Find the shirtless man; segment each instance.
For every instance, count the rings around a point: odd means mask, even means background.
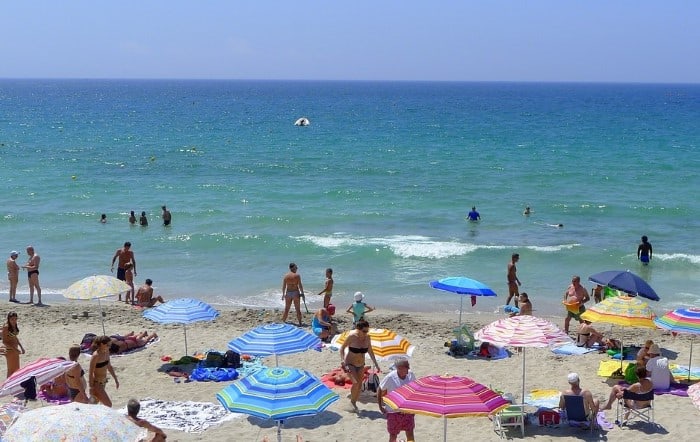
[[[12,251],[7,261],[7,265],[9,285],[9,302],[13,302],[17,303],[16,295],[16,291],[18,284],[20,267],[16,262],[18,255],[18,251]]]
[[[282,295],[281,299],[285,301],[285,309],[282,318],[282,323],[286,322],[292,302],[294,303],[298,324],[300,326],[302,326],[302,317],[300,307],[300,297],[303,296],[304,291],[300,275],[296,273],[298,268],[295,263],[290,263],[289,266],[290,271],[285,274],[283,278],[282,289]]]
[[[146,279],[145,284],[140,287],[136,293],[137,305],[143,307],[149,308],[154,306],[156,302],[165,303],[164,299],[161,296],[153,297],[152,279]]]
[[[584,304],[586,302],[590,299],[588,292],[580,283],[580,277],[576,275],[572,277],[571,285],[566,290],[564,294],[564,302],[567,306],[567,316],[564,322],[564,329],[565,333],[569,334],[569,325],[572,318],[574,318],[580,322],[581,322],[580,315],[586,310]],[[575,313],[571,310],[576,310],[577,307],[579,312]]]
[[[521,284],[518,278],[516,273],[517,271],[516,264],[519,260],[519,253],[514,253],[507,267],[507,278],[509,293],[506,304],[507,306],[514,297],[514,305],[518,308],[518,302],[519,292],[518,288]]]
[[[644,265],[648,265],[652,257],[652,245],[648,242],[648,238],[646,235],[641,237],[641,242],[638,247],[637,254],[638,260],[640,260]]]
[[[127,418],[138,426],[154,434],[153,438],[149,439],[149,442],[160,442],[165,441],[167,437],[163,430],[144,419],[137,417],[140,410],[140,402],[135,399],[130,399],[127,404]]]
[[[122,248],[116,250],[111,263],[111,272],[115,271],[114,270],[114,264],[118,257],[117,279],[124,281],[126,280],[126,264],[131,262],[133,266],[133,274],[137,276],[136,268],[136,264],[134,254],[131,250],[131,243],[127,241]]]
[[[166,205],[162,206],[162,213],[163,225],[168,227],[171,223],[171,211],[167,210]]]
[[[30,297],[29,303],[33,305],[34,293],[36,290],[38,299],[37,305],[42,306],[41,293],[41,289],[39,283],[39,275],[40,257],[37,253],[36,255],[33,246],[28,246],[26,249],[29,259],[26,265],[22,266],[27,272],[29,285]]]

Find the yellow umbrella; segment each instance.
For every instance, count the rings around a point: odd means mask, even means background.
[[[369,334],[373,351],[376,357],[380,360],[390,360],[402,356],[411,356],[415,348],[407,339],[402,337],[391,330],[385,329],[370,329]],[[339,335],[335,335],[331,345],[336,348],[340,348],[348,337],[349,330]]]

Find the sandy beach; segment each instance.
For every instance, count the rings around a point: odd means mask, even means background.
[[[121,384],[117,391],[111,379],[106,388],[116,408],[123,408],[130,398],[219,403],[214,396],[228,383],[202,382],[177,383],[165,372],[161,356],[169,355],[177,359],[185,353],[182,326],[163,326],[142,318],[142,311],[120,303],[103,303],[107,335],[142,330],[157,331],[160,341],[134,353],[111,358]],[[511,394],[519,403],[522,381],[522,354],[514,352],[507,359],[495,360],[456,358],[448,355],[444,343],[452,339],[452,330],[457,324],[457,316],[379,312],[368,315],[372,327],[393,329],[417,346],[410,363],[417,377],[434,374],[462,375]],[[26,350],[21,360],[23,365],[40,357],[67,355],[68,347],[88,332],[99,333],[101,329],[97,303],[76,303],[53,306],[7,305],[3,317],[11,308],[19,314],[20,339]],[[300,433],[306,441],[363,441],[388,439],[385,421],[377,406],[375,394],[367,392],[362,394],[359,414],[352,413],[346,389],[336,389],[341,398],[320,415],[287,420],[283,429],[283,441],[292,440]],[[690,440],[699,411],[686,396],[662,395],[655,400],[656,426],[637,424],[600,433],[564,426],[551,428],[526,425],[526,437],[541,440]],[[603,403],[615,381],[596,376],[599,362],[609,357],[595,352],[579,356],[559,356],[546,349],[526,349],[526,392],[535,389],[563,389],[567,388],[566,375],[572,371],[580,373],[582,387],[589,389]],[[189,351],[226,350],[227,342],[259,324],[279,321],[281,313],[268,310],[224,310],[216,321],[193,324],[187,334]],[[276,438],[274,422],[241,416],[199,433],[166,429],[170,441],[258,441],[267,436],[272,440]],[[687,365],[690,340],[686,337],[675,337],[659,330],[625,329],[613,328],[614,337],[624,336],[625,342],[637,344],[651,337],[662,347],[673,363]],[[499,440],[488,417],[448,419],[447,440]],[[313,351],[280,357],[280,365],[305,368],[319,377],[339,366],[339,354],[327,347],[320,352]],[[443,420],[419,415],[416,420],[416,441],[442,441]],[[465,314],[463,320],[474,330],[502,316],[495,314]],[[340,330],[350,327],[349,315],[338,313]],[[86,369],[90,359],[82,354],[80,361]],[[614,421],[614,407],[606,413],[609,421]],[[563,318],[549,317],[556,324],[561,327]],[[509,437],[520,438],[519,431],[510,430]],[[610,334],[610,327],[600,325],[598,329]],[[263,360],[267,366],[274,365],[274,358]],[[379,362],[383,370],[387,370],[391,363]],[[304,322],[310,324],[311,315],[305,315]],[[90,311],[88,318],[81,317],[84,310]],[[42,406],[39,401],[29,407]]]

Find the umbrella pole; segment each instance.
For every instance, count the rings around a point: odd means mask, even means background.
[[[463,302],[464,296],[462,295],[460,295],[460,304],[459,321],[459,325],[460,329],[462,325],[462,318]],[[461,335],[460,337],[460,342],[461,340]],[[460,343],[461,345],[461,342]]]
[[[187,357],[188,353],[187,339],[186,332],[186,324],[183,324],[184,335],[185,345],[185,354]]]
[[[278,367],[279,367],[278,356],[279,355],[275,354],[275,366]]]
[[[447,440],[447,418],[444,414],[443,416],[444,429],[443,434],[443,441],[446,442]]]
[[[522,387],[521,404],[524,405],[525,389],[525,347],[522,347]]]
[[[689,383],[691,378],[692,362],[692,356],[693,344],[693,340],[691,337],[690,354],[688,370],[688,381]]]
[[[282,422],[280,419],[278,422],[277,420],[277,440],[278,442],[282,442],[281,430]]]
[[[103,332],[103,335],[107,336],[106,335],[105,327],[104,322],[104,317],[103,312],[101,306],[100,298],[98,298],[98,306],[100,311],[100,315]]]

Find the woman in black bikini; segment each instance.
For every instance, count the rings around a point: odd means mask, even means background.
[[[19,330],[17,324],[17,320],[18,316],[16,312],[9,312],[7,316],[7,321],[2,330],[2,340],[4,347],[4,352],[7,363],[7,377],[9,377],[20,368],[20,353],[24,354],[25,350],[18,338]]]
[[[377,370],[380,371],[379,367],[372,349],[369,333],[369,323],[365,320],[359,320],[356,325],[356,329],[350,332],[344,342],[339,351],[341,359],[341,366],[348,374],[352,381],[352,385],[350,397],[352,406],[355,412],[358,410],[356,403],[359,397],[364,379],[365,367],[365,354],[369,354]]]
[[[94,400],[108,407],[112,407],[112,403],[106,392],[105,388],[107,381],[107,372],[109,372],[114,380],[117,390],[119,387],[119,382],[110,361],[109,352],[111,341],[110,336],[101,336],[94,339],[92,343],[92,354],[90,364],[89,376],[90,394]]]
[[[81,353],[81,349],[79,345],[74,345],[69,348],[69,359],[77,363],[65,373],[66,381],[71,399],[73,402],[88,403],[87,393],[86,395],[85,386],[84,371],[78,360]]]

